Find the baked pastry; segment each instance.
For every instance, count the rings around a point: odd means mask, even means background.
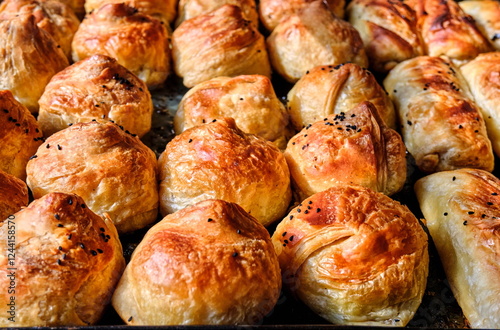
[[[62,2],[54,0],[4,0],[0,6],[0,19],[10,18],[20,14],[34,14],[38,27],[45,30],[54,38],[56,42],[62,49],[68,59],[71,59],[71,44],[74,34],[78,28],[80,22],[72,9]]]
[[[486,124],[488,135],[492,143],[492,147],[496,155],[500,157],[500,52],[492,52],[490,53],[480,54],[476,58],[460,68],[464,78],[467,82],[475,101],[481,110]]]
[[[0,223],[9,216],[19,211],[23,207],[28,206],[29,200],[28,189],[25,182],[16,177],[5,172],[0,169]]]
[[[465,13],[455,1],[451,0],[447,1],[437,0],[413,0],[413,7],[416,11],[419,27],[426,50],[426,55],[433,56],[447,56],[455,65],[460,66],[471,60],[481,53],[492,51],[492,47],[487,38],[485,38],[476,25],[473,18]]]
[[[350,2],[347,8],[347,14],[349,21],[359,32],[364,43],[367,55],[369,59],[370,68],[377,72],[386,73],[392,69],[395,65],[405,60],[418,56],[424,55],[424,49],[423,42],[419,33],[417,23],[416,13],[404,1],[380,0],[355,0]]]
[[[363,42],[358,31],[349,23],[335,16],[322,1],[314,1],[303,8],[296,14],[284,18],[267,39],[267,45],[272,66],[275,70],[289,82],[294,83],[310,70],[318,65],[336,65],[351,61],[363,67],[368,67],[368,61],[365,52]]]
[[[239,75],[258,74],[270,77],[271,70],[264,38],[253,24],[245,18],[241,8],[233,5],[225,5],[211,12],[185,21],[177,27],[172,36],[172,51],[174,67],[176,74],[183,78],[183,84],[188,88],[210,79],[221,76],[233,77]]]
[[[278,299],[281,287],[281,280],[279,264],[268,232],[259,222],[236,204],[220,200],[206,200],[169,215],[150,229],[135,250],[114,294],[112,302],[115,309],[124,321],[130,325],[222,325],[257,324],[272,310]]]
[[[463,11],[474,19],[478,28],[488,40],[489,39],[495,49],[500,51],[500,2],[493,0],[466,0],[458,3]]]
[[[289,92],[287,98],[287,106],[292,124],[297,131],[331,114],[337,114],[348,111],[360,103],[366,101],[372,103],[381,117],[389,127],[396,128],[396,114],[391,100],[385,91],[379,84],[371,72],[353,63],[335,65],[321,66],[313,68],[300,78]]]
[[[168,26],[166,27],[170,29],[170,25],[174,20],[177,14],[177,0],[105,0],[86,0],[85,3],[85,10],[87,14],[95,10],[97,10],[102,6],[106,4],[113,3],[125,3],[130,6],[136,9],[143,14],[149,15],[161,21]]]
[[[416,218],[406,207],[384,195],[356,185],[340,184],[316,194],[305,200],[291,211],[278,225],[272,237],[282,271],[283,280],[287,287],[315,312],[332,323],[342,325],[377,326],[405,326],[413,316],[420,304],[425,290],[429,264],[427,236]]]
[[[498,233],[500,214],[500,181],[495,176],[483,170],[471,169],[461,169],[432,174],[417,181],[415,185],[415,190],[422,212],[426,219],[430,234],[438,251],[447,279],[456,299],[472,328],[496,328],[500,322],[500,314],[498,308],[500,301],[498,294],[500,287],[498,277],[500,273],[499,260],[500,256],[498,248],[500,242]]]
[[[6,89],[0,92],[0,130],[0,169],[23,180],[26,180],[26,165],[30,157],[35,154],[37,149],[43,142],[43,135],[36,120],[29,110],[15,99],[12,93]]]
[[[279,219],[285,214],[291,200],[290,175],[284,156],[276,146],[260,137],[245,133],[238,128],[233,118],[221,118],[207,124],[196,126],[183,132],[168,143],[164,152],[160,155],[158,163],[160,174],[160,211],[164,216],[206,199],[220,199],[239,204],[246,211],[266,226]]]
[[[327,189],[333,185],[341,183],[357,184],[388,195],[394,194],[402,189],[406,179],[406,149],[401,137],[396,131],[387,127],[378,115],[375,107],[370,102],[363,102],[349,111],[329,115],[323,119],[307,126],[290,140],[284,153],[297,192],[302,200],[316,193]]]
[[[180,102],[174,117],[174,128],[177,135],[194,126],[210,122],[215,118],[229,117],[233,118],[239,128],[245,132],[257,135],[276,144],[281,149],[285,149],[287,141],[292,134],[289,128],[289,121],[288,114],[283,104],[276,95],[270,79],[261,75],[243,75],[232,78],[228,77],[214,78],[195,86],[185,94]]]
[[[85,10],[84,6],[86,1],[84,0],[56,0],[58,1],[65,4],[70,7],[79,19],[80,21],[84,18],[85,14]]]
[[[267,30],[272,31],[280,22],[282,20],[287,17],[299,13],[297,12],[313,0],[259,0],[259,13],[261,21]],[[325,3],[329,8],[338,18],[343,19],[344,13],[345,0],[324,0]]]
[[[494,166],[494,160],[491,143],[487,136],[485,123],[479,109],[473,101],[466,82],[460,73],[448,59],[440,57],[421,56],[404,61],[391,70],[384,81],[384,85],[393,101],[399,117],[403,139],[410,154],[415,158],[416,164],[422,171],[427,173],[469,167],[492,171]]]
[[[84,199],[91,210],[100,215],[108,213],[120,233],[128,232],[142,228],[156,220],[158,209],[158,199],[156,161],[155,154],[137,138],[124,131],[117,125],[110,122],[99,122],[77,123],[52,135],[38,150],[35,158],[31,159],[27,166],[27,182],[35,199],[55,191],[78,194]]]
[[[107,55],[116,59],[121,64],[144,81],[149,88],[156,88],[165,81],[170,72],[171,51],[169,45],[169,33],[165,25],[155,18],[141,13],[136,9],[122,2],[106,4],[86,16],[75,35],[72,43],[73,59],[76,62],[92,55],[97,54]]]
[[[38,100],[42,94],[45,87],[53,75],[69,65],[68,60],[53,38],[49,33],[37,26],[35,16],[27,13],[7,19],[0,20],[0,53],[4,54],[0,66],[0,90],[10,90],[14,95],[16,99],[34,113],[38,112]]]
[[[184,21],[200,15],[206,14],[226,4],[235,5],[240,7],[245,18],[253,23],[257,28],[259,24],[259,17],[255,0],[179,0],[179,11],[175,25],[178,26]]]
[[[46,87],[39,101],[40,106],[38,120],[45,136],[49,136],[73,123],[86,122],[96,119],[108,119],[114,121],[132,133],[141,137],[147,133],[151,127],[153,108],[152,97],[145,83],[119,63],[113,58],[103,55],[93,55],[66,68],[55,75]]]
[[[88,209],[80,197],[73,194],[51,193],[33,202],[27,207],[0,223],[0,238],[5,244],[0,245],[0,286],[5,289],[0,291],[0,303],[5,306],[0,319],[0,326],[8,327],[13,325],[34,327],[81,326],[95,324],[100,318],[111,299],[112,294],[125,266],[121,244],[112,221],[106,216],[100,217]],[[8,249],[14,249],[15,254]],[[14,309],[9,304],[14,303]]]

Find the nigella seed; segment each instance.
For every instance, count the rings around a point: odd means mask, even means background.
[[[446,212],[444,212],[443,215],[446,216],[449,214]]]
[[[290,239],[288,240],[293,241],[294,237],[294,235],[293,235],[288,238]]]
[[[47,144],[46,147],[47,149],[50,148],[50,144]]]
[[[128,320],[128,322],[132,321],[133,317],[131,315]]]
[[[491,202],[487,202],[487,205],[491,205],[490,206],[494,204]]]
[[[301,209],[297,209],[297,212],[300,213],[301,211]]]
[[[66,254],[63,254],[62,257],[63,260],[65,260],[67,256]]]
[[[59,251],[63,250],[62,246],[60,246],[59,245],[58,250],[61,250]]]
[[[60,220],[60,218],[59,214],[54,214],[54,216],[56,220]]]
[[[64,227],[62,224],[57,224],[57,227],[61,228]]]
[[[101,232],[105,232],[105,230],[102,226],[100,229]]]
[[[62,150],[62,148],[58,143],[57,148],[58,150]]]
[[[286,244],[290,243],[288,241],[288,240],[285,239],[284,242]]]
[[[317,208],[316,211],[318,213],[322,210],[319,208]]]
[[[80,243],[79,246],[83,249],[85,249],[85,245],[82,243]]]
[[[283,232],[282,235],[283,237],[286,236],[287,232]]]
[[[461,125],[459,125],[458,128],[461,129],[464,127]]]
[[[86,205],[85,204],[81,204],[81,208],[86,208]]]
[[[212,218],[208,218],[207,222],[212,222],[214,220]]]
[[[59,258],[57,261],[58,266],[59,265],[63,264],[62,263],[62,262]]]
[[[481,216],[482,218],[486,218],[486,214],[482,214]]]
[[[309,212],[310,211],[306,210],[305,209],[304,214],[308,214]]]
[[[239,228],[237,231],[237,234],[241,234],[241,230]]]
[[[412,122],[408,120],[407,123],[410,127],[412,124]]]
[[[292,220],[294,216],[292,215],[290,215],[289,220]]]
[[[463,222],[464,227],[466,225],[467,225],[467,220]]]
[[[98,254],[97,251],[93,250],[91,250],[90,253],[94,256],[96,256]]]
[[[72,234],[69,234],[67,237],[68,240],[71,240],[72,236]]]
[[[103,250],[101,249],[97,249],[97,252],[100,254],[104,253],[103,252]]]
[[[190,139],[189,138],[188,143],[190,143],[194,140]]]
[[[30,159],[34,159],[38,157],[37,155],[34,155],[29,158]]]
[[[232,255],[232,257],[238,257],[239,254],[236,252],[235,251]]]
[[[467,213],[470,215],[474,214],[476,212],[472,211],[468,211]]]
[[[71,205],[73,204],[73,200],[71,199],[72,198],[68,199],[68,204]]]
[[[456,179],[456,177],[454,175],[452,178],[452,181],[455,181]]]
[[[494,192],[490,195],[497,196],[499,194],[495,192]]]

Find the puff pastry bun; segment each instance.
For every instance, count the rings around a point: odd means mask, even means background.
[[[418,56],[424,55],[424,45],[418,29],[416,13],[412,8],[402,1],[380,0],[355,0],[350,2],[347,8],[347,14],[349,21],[359,32],[364,43],[366,51],[370,64],[370,68],[375,71],[385,73],[392,69],[395,65],[405,60]]]
[[[27,168],[27,182],[35,198],[39,198],[51,192],[57,191],[77,194],[83,198],[91,210],[99,214],[108,213],[120,233],[127,232],[142,228],[156,220],[158,207],[157,175],[155,154],[137,138],[123,131],[118,125],[110,123],[91,122],[75,124],[49,137],[43,145],[39,147],[35,158],[29,161]]]
[[[469,167],[492,171],[494,166],[494,159],[490,140],[487,136],[485,123],[480,111],[474,102],[464,79],[460,73],[448,59],[439,57],[421,56],[400,63],[390,72],[384,81],[384,85],[393,100],[398,113],[404,142],[410,154],[415,158],[416,164],[421,170],[427,173]]]
[[[261,21],[267,30],[272,31],[281,21],[289,16],[296,14],[309,3],[316,0],[259,0],[259,13]],[[325,0],[324,2],[328,7],[338,18],[342,19],[344,16],[344,12],[345,0]]]
[[[269,234],[263,226],[236,204],[218,200],[206,200],[167,216],[160,222],[151,228],[135,250],[113,297],[113,305],[123,320],[132,325],[230,325],[259,323],[267,313],[271,311],[278,299],[281,286],[281,279],[279,265]]]
[[[204,81],[221,76],[233,77],[238,75],[253,74],[258,74],[270,77],[271,70],[264,38],[253,24],[245,18],[241,8],[233,5],[225,5],[211,12],[185,21],[177,27],[172,36],[172,51],[175,73],[183,78],[183,82],[186,87],[192,87]]]
[[[15,292],[9,295],[6,289],[0,292],[0,301],[3,306],[7,306],[11,296],[15,296],[15,326],[82,326],[94,324],[99,320],[105,308],[109,304],[112,294],[125,266],[121,245],[115,228],[110,219],[105,216],[101,218],[84,206],[84,201],[78,196],[73,194],[51,193],[33,202],[25,209],[10,217],[0,224],[0,239],[4,242],[8,242],[9,230],[15,230],[15,238],[12,243],[15,254],[14,260]],[[0,247],[0,284],[2,288],[8,288],[11,280],[8,267],[12,267],[12,260],[8,259],[8,245],[3,243]],[[12,326],[4,307],[0,320],[0,326]]]
[[[335,16],[322,1],[315,1],[303,7],[297,14],[284,18],[267,39],[267,45],[272,66],[276,71],[288,81],[294,83],[304,75],[309,70],[320,65],[335,65],[347,62],[352,62],[364,67],[368,67],[368,61],[365,52],[363,42],[358,31],[349,23]]]
[[[322,317],[335,324],[349,325],[378,326],[382,325],[405,326],[413,316],[420,304],[425,290],[429,264],[427,236],[415,216],[404,206],[384,195],[363,187],[346,184],[340,184],[310,197],[297,206],[278,225],[272,237],[282,271],[284,283],[307,305]]]
[[[18,100],[32,112],[36,113],[38,109],[38,101],[45,87],[53,75],[69,65],[68,59],[50,34],[37,26],[35,16],[27,13],[7,19],[0,20],[0,53],[4,54],[3,59],[0,63],[0,90],[10,90]]]
[[[180,102],[174,118],[174,128],[177,135],[187,129],[204,123],[208,123],[217,118],[230,117],[234,119],[238,127],[245,132],[257,135],[276,144],[281,149],[285,149],[288,138],[291,136],[288,114],[283,104],[276,95],[270,79],[261,75],[243,75],[235,77],[218,77],[199,84],[194,87],[185,94]]]
[[[48,32],[62,49],[68,59],[71,59],[71,45],[72,39],[80,23],[80,22],[72,9],[64,3],[54,0],[4,0],[0,6],[0,20],[22,14],[31,14],[35,16],[37,25],[41,28]]]
[[[19,211],[23,207],[27,206],[29,202],[28,188],[25,182],[12,175],[0,170],[0,223],[9,216]]]
[[[99,118],[112,120],[132,133],[141,137],[149,131],[151,127],[153,108],[151,95],[145,83],[111,57],[103,55],[93,55],[70,66],[55,75],[46,87],[39,101],[40,106],[38,120],[46,137],[67,127],[70,123],[86,122]]]
[[[221,7],[222,6],[228,4],[240,7],[245,18],[253,23],[257,28],[259,25],[259,17],[255,0],[179,0],[179,11],[175,25],[178,26],[184,21],[200,15],[206,14]]]
[[[292,124],[297,131],[331,114],[337,114],[348,111],[363,101],[368,101],[374,105],[380,116],[389,127],[396,128],[396,115],[392,101],[373,75],[367,70],[354,63],[347,63],[338,65],[320,66],[313,68],[300,78],[287,95],[287,105]]]
[[[87,14],[107,4],[114,3],[124,3],[136,9],[143,14],[149,15],[161,21],[168,26],[166,28],[170,28],[169,24],[173,22],[177,14],[177,0],[108,0],[85,0],[85,10]]]
[[[163,215],[175,212],[189,205],[208,199],[220,199],[239,204],[244,209],[263,224],[268,225],[282,217],[286,211],[291,200],[290,175],[284,156],[275,145],[257,136],[245,133],[238,128],[233,118],[221,118],[207,124],[196,126],[183,132],[167,144],[166,149],[159,157],[160,183],[160,210]]]
[[[100,54],[112,57],[146,83],[149,88],[156,88],[165,81],[170,72],[171,53],[169,43],[169,31],[162,22],[148,15],[143,14],[125,3],[111,3],[104,5],[91,13],[87,14],[76,33],[72,43],[72,57],[75,62],[95,54]]]
[[[285,151],[285,155],[291,174],[294,183],[302,200],[316,193],[324,190],[338,183],[351,183],[358,184],[389,195],[393,194],[402,189],[406,179],[406,150],[400,135],[395,131],[387,127],[379,117],[375,108],[370,102],[364,102],[345,113],[327,116],[322,120],[307,126],[290,140]]]
[[[16,100],[11,92],[6,89],[0,92],[0,124],[0,169],[23,180],[26,180],[26,165],[30,157],[35,154],[37,149],[43,142],[43,135],[35,118],[28,109]]]
[[[486,38],[489,39],[495,49],[500,51],[500,2],[493,0],[466,0],[458,3],[462,10],[469,15],[475,20],[477,26]]]
[[[426,219],[429,231],[440,256],[446,276],[457,301],[472,328],[497,328],[500,323],[499,299],[500,285],[498,279],[500,275],[500,253],[498,249],[500,242],[499,236],[500,220],[500,180],[484,170],[470,169],[460,169],[432,174],[417,181],[415,185],[415,189],[421,209]]]

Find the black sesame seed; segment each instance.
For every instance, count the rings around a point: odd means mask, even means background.
[[[283,232],[282,235],[283,237],[286,236],[287,232]]]
[[[297,212],[300,213],[301,211],[301,209],[297,209]]]
[[[207,222],[212,222],[214,220],[212,218],[208,218]]]
[[[37,155],[34,155],[29,158],[30,159],[34,159],[38,157]]]
[[[486,214],[482,214],[481,216],[482,218],[486,218]]]
[[[443,215],[446,216],[449,214],[446,212],[444,212]]]
[[[47,149],[50,148],[50,144],[47,144],[46,147]]]
[[[133,317],[131,315],[128,320],[128,322],[132,321]]]
[[[190,143],[194,140],[190,139],[189,138],[188,143]]]
[[[62,224],[57,224],[57,227],[61,228],[64,227]]]
[[[494,192],[490,195],[497,196],[499,194],[495,192]]]
[[[68,240],[71,240],[72,236],[72,234],[69,234],[67,237]]]
[[[472,211],[468,211],[467,213],[470,215],[474,214],[476,212]]]
[[[93,250],[91,250],[90,253],[94,256],[96,256],[98,254],[97,251]]]
[[[412,122],[408,120],[407,123],[407,124],[411,126],[412,124]]]
[[[82,243],[80,243],[79,246],[83,249],[85,249],[85,245]]]
[[[464,127],[461,125],[459,125],[458,128],[461,129]]]
[[[241,234],[241,230],[239,229],[235,232],[237,232],[237,234]]]
[[[81,204],[81,208],[86,208],[86,205],[85,204]]]
[[[103,250],[101,249],[97,249],[97,252],[101,254],[103,253]]]
[[[239,254],[236,252],[235,251],[232,255],[232,257],[238,257]]]
[[[63,264],[62,263],[62,262],[59,258],[57,261],[58,266],[59,265]]]
[[[66,254],[63,254],[62,257],[63,260],[65,260],[67,256]]]
[[[288,245],[284,244],[283,243],[283,247],[286,247]]]
[[[61,250],[59,251],[63,250],[62,246],[60,246],[59,245],[58,250]]]
[[[289,220],[292,220],[294,216],[292,215],[290,215]]]
[[[58,150],[62,150],[62,148],[58,143],[57,148]]]
[[[294,237],[294,235],[293,235],[288,238],[290,239],[288,240],[293,241]]]
[[[71,205],[73,204],[73,200],[71,199],[72,198],[68,199],[68,204]]]
[[[456,177],[454,175],[452,178],[452,181],[455,181],[456,179]]]
[[[60,218],[59,214],[54,214],[55,219],[60,220]]]
[[[9,110],[7,109],[3,109],[4,114],[5,113],[9,113]]]
[[[101,232],[105,232],[105,230],[102,226],[100,229]]]
[[[284,242],[286,244],[290,243],[288,241],[288,240],[285,239]]]
[[[304,214],[308,214],[309,212],[310,211],[306,210],[305,209]]]
[[[493,205],[493,203],[491,202],[487,202],[487,205]]]
[[[464,227],[466,225],[467,225],[467,220],[463,222]]]
[[[319,208],[317,208],[316,211],[318,213],[322,210]]]

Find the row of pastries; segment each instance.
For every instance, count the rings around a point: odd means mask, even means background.
[[[0,146],[0,239],[0,284],[10,289],[0,293],[0,302],[7,307],[0,316],[0,326],[96,325],[109,303],[129,325],[259,324],[276,305],[283,288],[333,324],[406,326],[413,318],[425,292],[429,264],[427,227],[441,256],[452,290],[472,327],[494,327],[498,319],[495,275],[498,270],[497,205],[500,181],[491,174],[500,143],[496,111],[500,89],[500,54],[495,51],[499,37],[500,3],[491,0],[449,1],[424,0],[282,1],[106,1],[4,0],[0,5]],[[141,139],[152,129],[153,93],[161,93],[167,78],[174,73],[189,90],[180,101],[172,122],[176,135],[158,157]],[[413,158],[423,177],[416,183],[415,190],[424,218],[419,221],[409,208],[392,199],[408,181],[408,156]],[[120,236],[148,230],[126,265]],[[273,85],[272,75],[279,75],[290,85],[285,103],[278,98]]]

